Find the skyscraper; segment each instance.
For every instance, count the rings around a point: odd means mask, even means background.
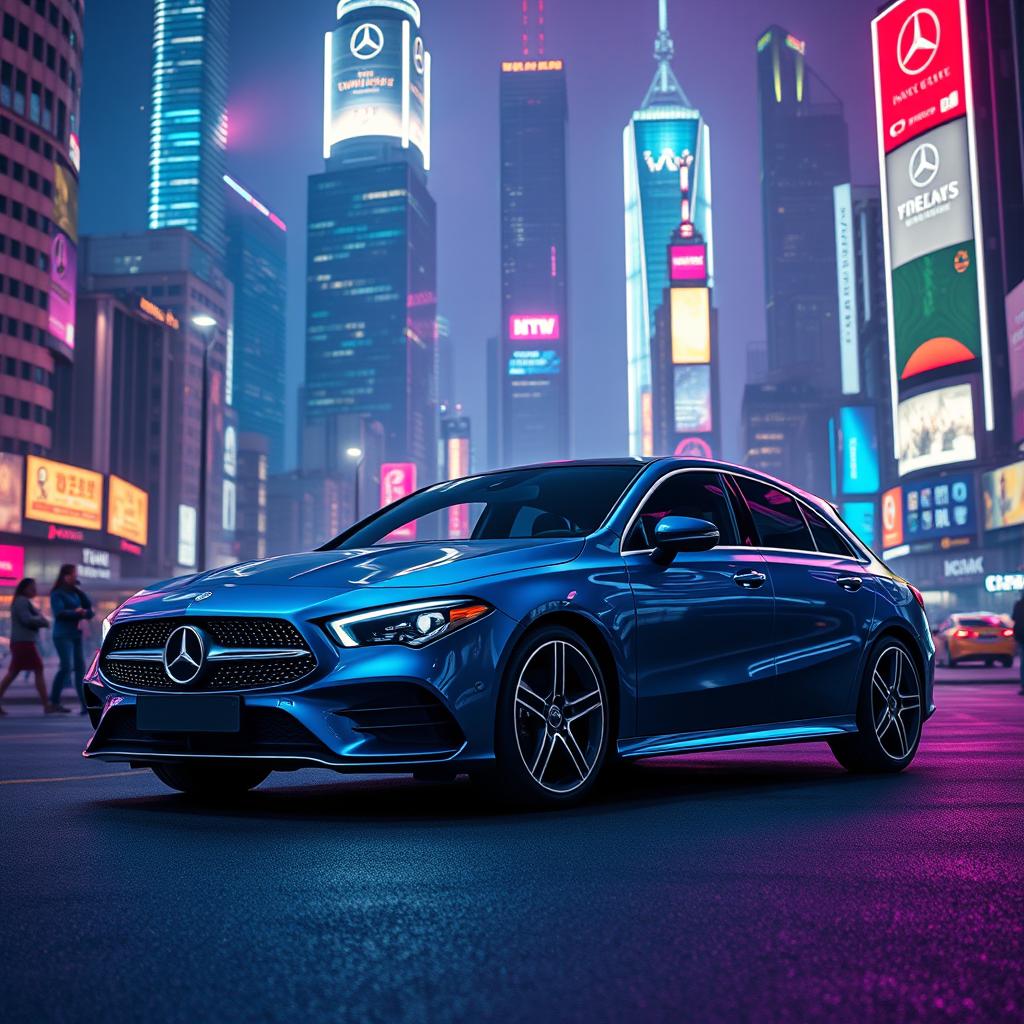
[[[345,464],[345,447],[354,443],[336,426],[367,419],[382,424],[386,460],[415,465],[422,481],[436,476],[436,210],[425,180],[430,158],[430,55],[420,34],[420,8],[411,0],[343,0],[338,6],[338,26],[325,36],[324,147],[327,170],[309,178],[307,263],[306,384],[303,393],[303,468],[308,472],[338,472]]]
[[[568,458],[570,452],[569,372],[571,359],[567,295],[567,99],[564,61],[544,57],[542,35],[537,38],[538,55],[530,58],[527,34],[523,59],[502,62],[500,85],[500,150],[502,316],[501,327],[501,462],[509,465]]]
[[[640,108],[634,112],[624,131],[625,237],[627,318],[627,374],[630,454],[652,454],[654,443],[652,377],[652,343],[659,307],[670,284],[670,264],[666,249],[677,235],[681,224],[684,180],[689,198],[686,218],[707,248],[702,272],[708,289],[714,285],[714,251],[712,227],[709,129],[696,108],[688,101],[672,69],[674,44],[668,30],[666,0],[659,0],[659,26],[654,53],[658,69]]]
[[[281,472],[286,461],[285,444],[286,271],[286,225],[277,215],[232,177],[225,175],[227,244],[225,256],[225,271],[234,286],[234,318],[232,376],[232,403],[237,411],[240,432],[261,434],[268,440],[265,454],[270,472]]]
[[[850,181],[848,133],[841,102],[807,63],[805,42],[781,27],[771,26],[757,42],[757,68],[764,228],[768,363],[770,372],[804,372],[826,390],[839,389],[839,365],[833,187]]]
[[[46,454],[53,444],[54,374],[58,366],[74,358],[79,143],[77,134],[82,62],[82,4],[77,0],[61,0],[48,6],[4,3],[0,41],[0,259],[4,279],[0,294],[0,452]]]
[[[194,232],[217,252],[221,250],[225,238],[224,153],[227,141],[228,41],[230,0],[155,0],[151,120],[149,205],[149,228],[184,227]]]

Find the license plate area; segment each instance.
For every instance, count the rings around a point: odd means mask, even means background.
[[[205,695],[181,694],[173,696],[139,695],[136,700],[136,728],[143,732],[187,732],[236,733],[240,731],[241,701],[237,695]]]

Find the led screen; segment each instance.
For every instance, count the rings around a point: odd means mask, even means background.
[[[976,528],[974,511],[975,505],[973,483],[968,475],[918,482],[904,488],[904,526],[905,542],[910,543],[974,534]]]
[[[904,543],[902,490],[899,486],[887,490],[882,496],[881,505],[882,535],[882,545],[885,550],[897,547]]]
[[[24,456],[16,454],[0,453],[0,532],[17,534],[22,531]]]
[[[972,393],[970,384],[960,384],[924,393],[902,401],[898,407],[899,441],[899,471],[901,475],[919,470],[941,465],[973,460],[976,456],[975,432]]]
[[[984,514],[984,525],[986,530],[995,530],[1007,527],[1024,525],[1024,461],[1020,461],[983,474],[982,481],[982,491]]]
[[[148,541],[148,492],[114,475],[110,475],[109,479],[107,532],[114,536],[128,540],[140,546],[145,546]]]
[[[415,463],[383,463],[380,469],[380,505],[385,507],[416,491],[417,469]],[[392,531],[384,540],[390,542],[416,539],[416,522],[410,522]]]
[[[48,314],[48,328],[50,335],[70,349],[74,349],[75,323],[75,308],[77,289],[77,254],[75,245],[62,231],[56,231],[51,240],[50,257],[50,288]]]
[[[684,244],[670,246],[670,279],[674,282],[690,282],[705,283],[707,279],[707,254],[706,247],[703,243]]]
[[[1012,418],[1013,440],[1017,443],[1024,441],[1024,282],[1020,282],[1006,297],[1006,313],[1008,344],[1009,372],[1012,406]]]
[[[92,530],[102,530],[103,476],[94,471],[30,455],[26,463],[25,519]]]
[[[841,509],[843,519],[861,541],[871,548],[875,548],[876,536],[876,507],[874,502],[868,501],[844,502]]]
[[[671,290],[671,324],[672,360],[674,364],[705,364],[710,362],[710,314],[709,289],[698,288],[675,288]]]
[[[871,406],[841,407],[839,419],[840,441],[839,448],[841,463],[841,486],[843,494],[875,494],[880,487],[880,469],[875,411]]]
[[[511,353],[508,362],[508,376],[554,375],[559,373],[561,368],[561,360],[559,354],[552,349],[545,350],[516,350]]]
[[[841,368],[841,387],[843,394],[857,394],[860,390],[860,365],[857,298],[855,235],[853,219],[852,190],[849,183],[833,187],[834,222],[836,242],[837,285]]]
[[[712,431],[712,417],[710,383],[710,367],[706,365],[681,365],[673,367],[674,379],[674,430],[680,433],[705,433]]]

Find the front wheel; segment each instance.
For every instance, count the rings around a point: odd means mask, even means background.
[[[540,805],[563,805],[579,801],[592,789],[606,758],[609,744],[610,717],[607,689],[599,663],[588,646],[577,634],[561,627],[548,627],[528,636],[513,656],[506,672],[499,703],[496,730],[496,780],[504,795],[518,802]]]
[[[166,786],[194,798],[216,800],[239,796],[262,783],[270,775],[270,770],[254,764],[161,764],[151,766],[153,772]]]
[[[828,741],[833,753],[841,765],[851,772],[892,773],[901,771],[911,763],[919,745],[923,720],[923,684],[910,651],[897,639],[885,637],[872,651],[867,662],[859,694],[857,716],[858,732]]]

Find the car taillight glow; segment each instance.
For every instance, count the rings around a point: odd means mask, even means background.
[[[1009,638],[1013,637],[1014,633],[1013,629],[1009,628],[1002,630],[1001,636]]]
[[[955,630],[953,635],[958,638],[968,638],[977,637],[978,633],[973,630],[962,628]]]
[[[925,600],[922,592],[912,585],[908,583],[907,585],[917,602],[922,609],[925,609]]]

